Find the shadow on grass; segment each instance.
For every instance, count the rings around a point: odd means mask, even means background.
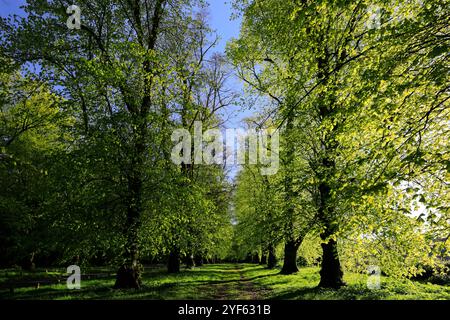
[[[239,297],[238,287],[239,283],[250,283],[254,280],[272,276],[276,274],[269,274],[257,275],[249,278],[240,276],[245,274],[245,268],[232,265],[226,265],[216,266],[212,265],[190,270],[184,270],[177,274],[168,274],[164,269],[152,270],[146,270],[143,275],[143,287],[139,290],[114,290],[112,287],[114,283],[115,276],[106,277],[100,280],[85,280],[85,287],[82,280],[82,288],[79,290],[69,290],[62,286],[45,285],[38,289],[34,288],[18,288],[13,294],[5,290],[0,292],[0,299],[98,299],[202,299],[211,299],[220,298]],[[257,268],[246,268],[250,270],[256,270]]]
[[[377,290],[372,290],[359,286],[352,285],[340,288],[341,289],[328,289],[316,287],[309,287],[287,292],[284,292],[269,298],[272,300],[313,300],[317,299],[322,300],[378,300],[386,298],[388,295],[385,291]]]

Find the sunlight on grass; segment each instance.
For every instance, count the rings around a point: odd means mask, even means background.
[[[345,278],[347,286],[338,290],[321,289],[317,288],[320,278],[318,268],[312,267],[301,268],[298,273],[291,275],[280,275],[278,269],[270,270],[258,265],[244,264],[237,265],[231,264],[222,265],[210,265],[183,271],[178,274],[167,274],[164,268],[156,268],[146,269],[143,278],[143,286],[141,290],[116,290],[112,289],[115,280],[111,270],[102,269],[106,274],[106,278],[96,279],[82,279],[82,285],[80,290],[68,290],[64,282],[52,285],[43,285],[39,287],[16,288],[12,294],[7,288],[0,291],[0,299],[51,299],[62,300],[85,299],[259,299],[331,299],[335,300],[352,299],[450,299],[450,287],[390,278],[382,277],[380,290],[369,290],[366,284],[367,276],[362,274],[346,273]],[[28,279],[41,279],[45,276],[49,278],[64,275],[56,271],[46,272],[39,271],[35,273],[21,273]],[[1,271],[0,283],[5,288],[5,282],[17,279],[18,273]]]

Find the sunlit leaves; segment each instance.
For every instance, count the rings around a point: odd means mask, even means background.
[[[336,236],[350,243],[364,239],[361,248],[373,246],[385,258],[380,263],[397,275],[406,276],[420,272],[416,264],[437,263],[427,256],[435,247],[425,235],[430,234],[437,238],[442,236],[442,230],[448,230],[448,191],[448,161],[448,129],[449,117],[447,84],[449,79],[448,48],[448,32],[449,22],[442,1],[429,1],[425,7],[420,1],[360,1],[355,3],[326,1],[283,2],[275,1],[235,1],[242,6],[244,21],[240,38],[228,45],[228,52],[253,94],[265,95],[273,104],[278,113],[274,117],[283,131],[287,115],[294,114],[295,135],[289,134],[286,139],[297,148],[296,157],[305,161],[307,166],[296,168],[297,182],[304,181],[298,188],[311,194],[310,204],[318,210],[324,210],[330,214],[325,221],[334,221]],[[360,266],[368,263],[366,257],[369,252],[353,253]],[[325,185],[330,189],[330,197],[318,199],[318,190]],[[444,217],[436,219],[437,212]],[[407,191],[402,186],[410,184]],[[265,63],[268,57],[272,63]],[[376,248],[376,243],[384,243]]]

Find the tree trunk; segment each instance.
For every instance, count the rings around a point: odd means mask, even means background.
[[[116,281],[114,287],[116,289],[138,289],[141,287],[140,268],[138,260],[137,247],[138,246],[132,245],[130,251],[131,252],[127,260],[119,269],[116,276]]]
[[[298,196],[294,188],[293,175],[292,175],[295,156],[295,144],[291,143],[287,143],[285,150],[285,159],[286,173],[284,178],[285,200],[284,214],[286,219],[285,232],[285,237],[284,260],[281,272],[283,274],[290,274],[298,272],[297,262],[296,261],[297,257],[298,245],[295,240],[294,224],[295,218],[294,199]],[[287,112],[286,119],[286,127],[285,134],[287,140],[290,137],[294,129],[294,113],[289,111]]]
[[[299,245],[294,241],[288,241],[285,243],[284,254],[284,261],[283,266],[281,272],[283,274],[292,274],[298,272],[297,261],[297,253]]]
[[[192,254],[187,254],[185,258],[185,263],[187,268],[190,269],[194,267],[195,265],[194,258]]]
[[[275,253],[275,249],[273,245],[271,245],[273,244],[269,245],[268,256],[267,266],[270,270],[271,269],[275,268],[277,261]]]
[[[35,252],[32,252],[29,259],[25,258],[21,265],[24,270],[31,271],[35,271],[35,264],[34,262]]]
[[[320,235],[323,242],[321,244],[323,252],[322,257],[322,261],[320,273],[321,279],[318,287],[329,288],[339,288],[345,285],[343,278],[343,272],[340,264],[338,252],[338,245],[335,239],[330,237],[335,234],[337,230],[336,224],[332,222],[333,212],[333,208],[329,201],[331,187],[326,183],[321,183],[319,187],[321,203],[319,210],[319,217],[323,224],[325,231]],[[324,159],[324,166],[329,167],[334,166],[334,162],[329,162],[329,159]]]
[[[263,252],[261,256],[260,263],[258,264],[262,265],[265,265],[267,262],[267,254]]]
[[[175,247],[170,252],[168,262],[168,272],[171,273],[176,273],[180,272],[180,254],[179,249]]]
[[[138,232],[140,225],[142,187],[142,181],[139,169],[142,163],[138,158],[133,161],[137,165],[128,179],[128,189],[130,193],[129,203],[127,211],[127,215],[126,236],[127,240],[124,253],[124,262],[117,272],[116,280],[114,288],[119,289],[139,289],[141,285],[139,260],[138,245]],[[143,145],[139,145],[137,148],[137,153],[143,149]]]
[[[199,266],[202,266],[204,263],[203,258],[202,256],[197,254],[197,255],[194,256],[194,258],[195,266],[201,267]]]
[[[259,258],[259,254],[257,253],[255,253],[254,255],[253,253],[252,260],[251,262],[254,263],[259,264],[260,260]]]
[[[322,244],[323,255],[320,273],[321,279],[318,287],[328,288],[332,288],[337,289],[343,286],[345,286],[345,282],[343,280],[343,273],[338,256],[337,243],[334,239],[329,239],[328,242]]]
[[[140,274],[139,268],[136,266],[137,267],[132,266],[128,266],[124,264],[120,267],[118,271],[114,288],[117,289],[139,289],[141,285]]]

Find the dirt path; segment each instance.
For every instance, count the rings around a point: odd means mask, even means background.
[[[252,280],[246,277],[245,274],[244,266],[240,265],[236,265],[235,269],[227,270],[228,276],[222,282],[207,285],[209,291],[211,289],[211,299],[218,300],[233,300],[237,299],[248,300],[255,300],[262,299],[261,292],[262,294],[263,290],[255,285]]]
[[[245,277],[242,271],[240,271],[240,280],[239,285],[241,288],[240,292],[242,296],[239,298],[243,299],[256,300],[260,299],[257,288],[256,287],[253,282]]]

